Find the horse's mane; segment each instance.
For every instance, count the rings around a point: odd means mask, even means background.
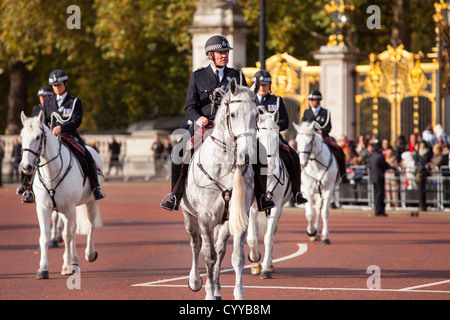
[[[247,87],[238,85],[237,88],[237,94],[234,96],[240,96],[240,100],[245,103],[253,103],[253,97],[250,91]],[[220,120],[220,119],[224,119],[226,116],[226,112],[225,101],[227,101],[231,95],[231,92],[228,90],[223,96],[221,102],[221,104],[217,111],[215,119]]]
[[[311,125],[311,122],[302,122],[300,125],[300,130],[303,134],[310,135],[314,135],[320,139],[321,140],[323,140],[321,135],[316,133],[314,129],[314,125]]]
[[[263,123],[264,125],[264,127],[268,129],[271,129],[278,130],[279,128],[277,124],[273,119],[273,116],[268,112],[261,114],[258,116],[260,117],[258,123],[259,121],[259,125],[261,128]]]

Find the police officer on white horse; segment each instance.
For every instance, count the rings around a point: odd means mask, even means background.
[[[105,197],[99,185],[97,167],[93,159],[82,138],[78,135],[77,128],[82,124],[83,108],[82,103],[80,99],[69,95],[67,91],[68,77],[64,71],[58,69],[51,72],[49,79],[49,85],[51,85],[56,95],[44,101],[44,108],[45,122],[52,131],[54,135],[61,136],[65,142],[69,142],[72,151],[83,155],[87,163],[89,174],[89,178],[93,191],[94,199],[99,200]]]
[[[278,119],[277,123],[280,132],[281,132],[287,129],[289,125],[289,117],[285,105],[284,100],[280,97],[271,94],[270,91],[272,80],[270,73],[265,70],[260,70],[254,74],[254,82],[258,77],[260,81],[260,87],[255,98],[257,105],[262,105],[267,111],[272,112],[278,109]],[[291,182],[294,202],[297,204],[302,204],[308,201],[300,191],[301,182],[300,163],[299,157],[296,151],[290,147],[287,141],[286,142],[280,133],[279,137],[280,141],[279,150],[279,154],[284,163],[288,172]]]
[[[186,178],[189,164],[184,161],[177,161],[173,158],[179,159],[183,158],[187,142],[196,134],[201,134],[200,141],[204,138],[204,134],[207,129],[212,128],[212,121],[214,120],[217,108],[220,106],[221,96],[220,92],[225,92],[227,85],[232,78],[236,79],[238,84],[247,86],[245,78],[240,70],[227,67],[229,56],[229,51],[233,49],[226,38],[220,35],[216,35],[209,38],[205,44],[205,53],[211,62],[208,66],[199,69],[193,72],[188,89],[185,104],[185,113],[187,117],[193,124],[188,130],[190,134],[184,136],[174,148],[172,152],[172,189],[168,199],[164,198],[161,207],[170,211],[179,209],[180,202],[184,192]],[[267,210],[275,206],[271,198],[270,194],[266,193],[266,182],[267,176],[260,174],[262,165],[259,159],[257,164],[253,166],[255,173],[255,194],[258,206],[261,211]],[[260,144],[259,148],[264,148]],[[200,131],[196,130],[200,127]]]

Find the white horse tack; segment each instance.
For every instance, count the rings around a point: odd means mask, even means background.
[[[93,198],[92,189],[89,183],[83,184],[83,174],[80,168],[74,170],[71,151],[54,136],[48,127],[44,123],[44,115],[42,110],[37,117],[27,118],[22,111],[21,118],[23,126],[21,133],[23,152],[21,166],[24,172],[30,174],[36,169],[39,179],[33,179],[33,190],[35,195],[36,207],[40,229],[40,246],[41,252],[40,267],[36,275],[36,279],[48,279],[48,260],[47,256],[50,237],[50,215],[56,207],[64,223],[63,237],[65,246],[64,261],[61,274],[70,276],[77,269],[78,257],[76,250],[74,220],[76,214],[77,221],[87,220],[87,241],[85,255],[87,261],[92,262],[96,260],[97,256],[92,240],[95,219],[98,213],[97,201]],[[93,149],[88,148],[101,171],[102,165],[100,157]],[[98,180],[102,184],[102,176]],[[78,212],[85,212],[83,215]],[[88,210],[83,211],[84,207]]]
[[[307,233],[313,239],[319,229],[319,218],[321,215],[323,224],[322,235],[322,243],[329,244],[328,217],[329,219],[330,204],[333,198],[333,193],[335,188],[341,181],[338,164],[334,155],[328,147],[322,140],[321,136],[314,132],[314,124],[303,122],[300,126],[294,123],[293,124],[297,132],[296,138],[302,170],[302,183],[301,190],[307,194],[308,201],[305,205],[306,217],[308,221]],[[316,219],[314,224],[313,220],[314,216],[313,203],[315,193],[320,193],[316,200]]]
[[[181,202],[186,229],[190,235],[192,252],[192,266],[188,283],[191,290],[196,291],[200,290],[203,282],[198,269],[198,262],[200,250],[202,250],[207,271],[206,289],[206,299],[221,299],[219,277],[221,263],[225,253],[227,240],[232,233],[234,246],[232,257],[232,264],[235,270],[236,280],[234,295],[235,299],[242,299],[244,293],[242,281],[242,272],[244,265],[244,238],[247,227],[249,209],[254,199],[253,170],[249,162],[257,157],[253,144],[255,135],[257,112],[253,98],[255,93],[244,87],[237,86],[236,82],[233,78],[229,84],[230,90],[222,97],[222,103],[215,117],[215,126],[211,134],[192,158],[189,170],[185,195]],[[228,220],[223,218],[227,214],[226,205],[227,200],[222,196],[224,190],[228,190],[231,196],[229,201]]]
[[[291,185],[285,165],[279,156],[279,128],[276,123],[278,115],[278,109],[273,112],[266,111],[264,107],[258,107],[260,114],[258,122],[258,131],[257,136],[262,145],[266,148],[268,156],[268,167],[267,190],[272,192],[275,207],[269,210],[268,216],[263,212],[258,212],[256,204],[252,205],[250,215],[247,242],[250,248],[249,259],[253,263],[252,268],[252,274],[260,274],[261,278],[266,279],[271,278],[271,272],[273,272],[273,251],[274,239],[279,220],[281,216],[284,204],[288,202],[292,195],[291,190]],[[262,264],[257,263],[261,257],[257,247],[258,241],[258,234],[264,234],[265,254]]]

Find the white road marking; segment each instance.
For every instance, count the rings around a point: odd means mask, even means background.
[[[274,264],[275,263],[292,259],[301,255],[307,252],[308,248],[307,244],[304,244],[298,243],[298,250],[294,253],[287,256],[272,260]],[[159,284],[164,283],[180,280],[187,279],[190,277],[188,276],[182,276],[184,277],[179,277],[175,278],[165,279],[139,284],[131,285],[134,286],[154,286]],[[225,269],[221,271],[221,273],[230,272],[235,270],[232,268],[228,268],[230,269]],[[244,269],[249,268],[252,266],[250,265],[246,265],[248,266],[244,266]],[[200,275],[202,276],[206,276],[206,272]],[[186,286],[185,284],[184,287]]]
[[[421,285],[405,288],[401,289],[401,291],[412,291],[416,289],[421,288],[427,287],[434,286],[447,283],[450,283],[450,280],[446,280],[444,281],[437,282],[426,284]]]

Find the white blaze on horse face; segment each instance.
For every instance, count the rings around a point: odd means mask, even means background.
[[[23,150],[22,157],[20,164],[20,166],[25,174],[30,174],[34,166],[36,158],[36,155],[26,149],[36,152],[40,151],[39,150],[40,142],[42,132],[35,129],[36,125],[33,125],[33,121],[37,121],[33,118],[28,118],[25,122],[21,133],[22,149]]]

